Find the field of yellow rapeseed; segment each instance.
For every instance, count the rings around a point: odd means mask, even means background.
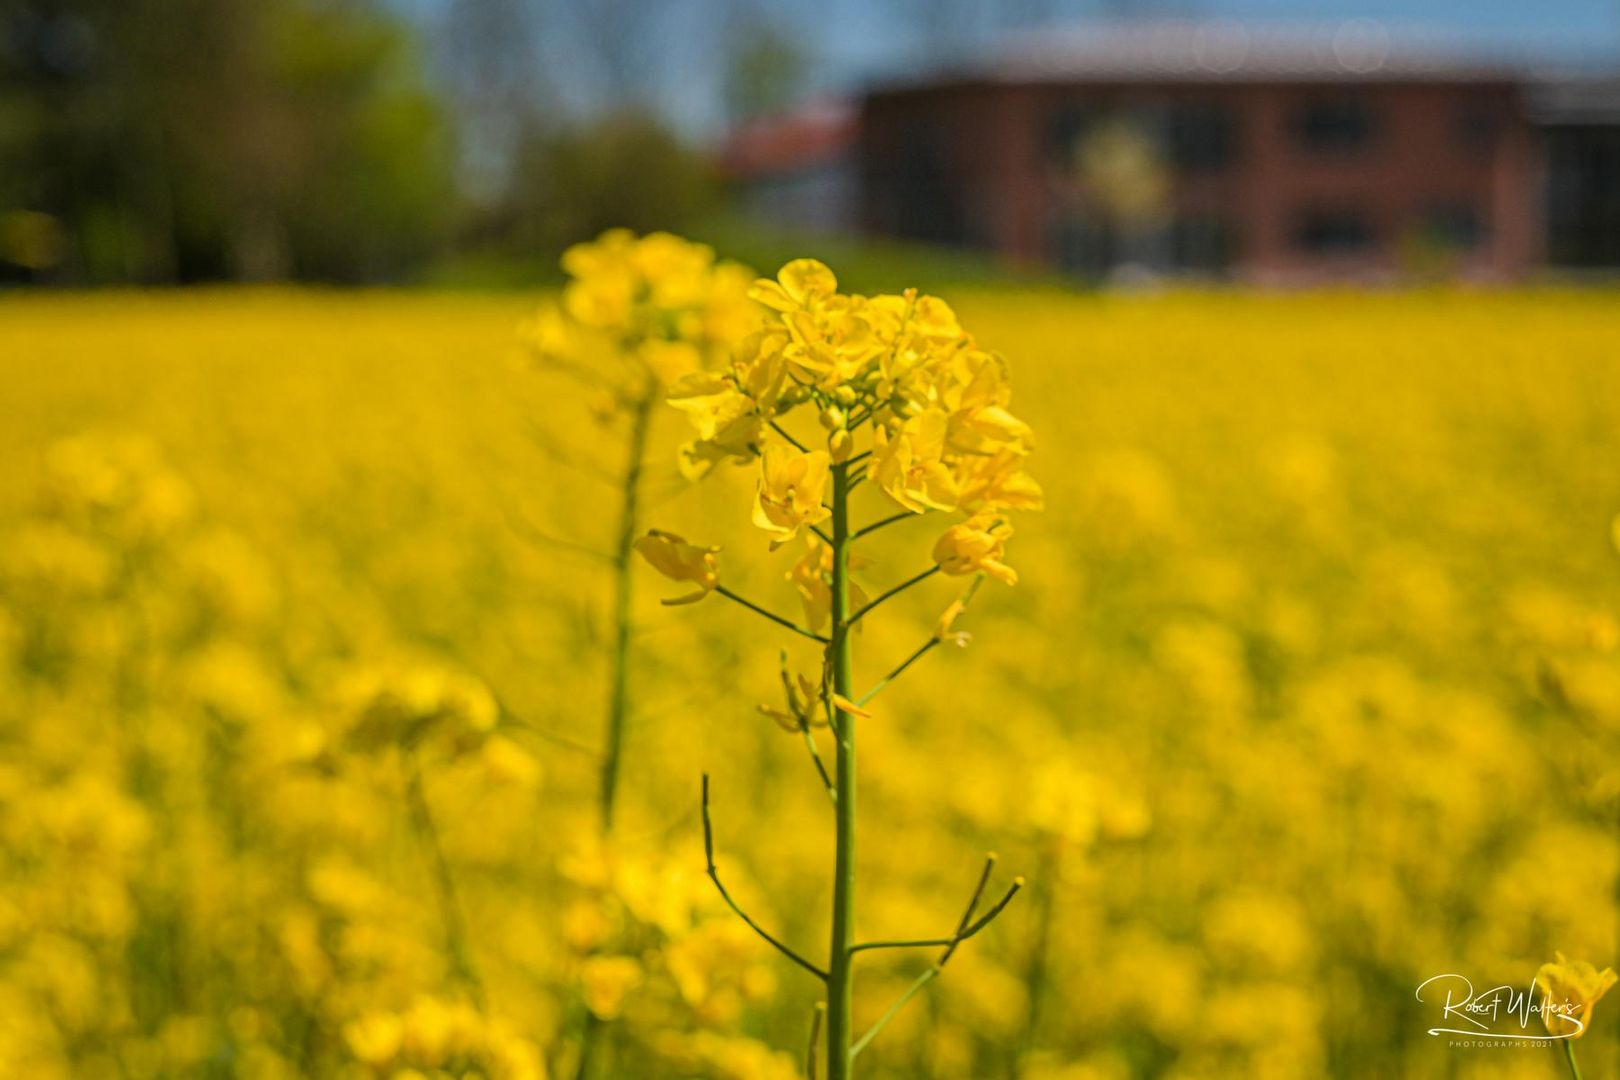
[[[668,608],[659,599],[711,588],[700,552],[667,551],[686,585],[627,561],[622,495],[639,402],[705,358],[659,355],[627,397],[547,361],[533,297],[288,291],[0,297],[0,1077],[681,1078],[801,1078],[820,988],[732,914],[707,876],[700,777],[712,777],[714,860],[737,904],[797,951],[824,957],[831,916],[834,816],[799,727],[783,721],[783,667],[813,673],[818,648],[721,599]],[[863,940],[950,936],[988,849],[1000,853],[992,899],[1018,874],[1026,886],[861,1053],[861,1077],[1044,1080],[1567,1076],[1554,1045],[1454,1045],[1417,986],[1442,972],[1525,989],[1556,952],[1605,967],[1620,949],[1620,296],[1607,292],[1080,295],[981,288],[946,297],[962,325],[1007,360],[1045,511],[1020,515],[1005,555],[1019,582],[986,579],[950,629],[966,647],[931,650],[862,711],[856,936]],[[718,548],[724,586],[777,613],[812,616],[820,567],[800,568],[816,507],[793,502],[802,462],[761,515],[798,536],[774,554],[755,520],[757,466],[695,478],[692,423],[662,403],[647,409],[636,523]],[[964,582],[949,571],[1003,565],[989,526],[936,555],[947,571],[896,596],[858,632],[862,686],[926,642]],[[870,536],[850,583],[873,597],[927,565],[947,522],[900,522]],[[933,952],[862,953],[850,1009],[864,1031],[938,958]],[[1620,1075],[1620,1017],[1612,999],[1592,1011],[1577,1053],[1588,1077]],[[880,488],[935,500],[934,478],[910,459],[851,495],[861,522],[894,512]],[[603,767],[614,700],[622,723],[611,832],[604,838]]]

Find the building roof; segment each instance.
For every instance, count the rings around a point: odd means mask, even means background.
[[[718,156],[722,169],[731,177],[742,179],[795,172],[834,163],[847,153],[852,144],[857,121],[856,110],[849,102],[824,100],[785,114],[753,118],[728,132],[719,148]]]
[[[1620,125],[1620,75],[1598,76],[1546,77],[1533,86],[1529,98],[1530,114],[1536,122],[1549,125]]]
[[[1454,35],[1391,26],[1368,18],[1326,24],[1242,23],[1227,20],[1105,23],[1083,24],[1014,36],[981,60],[924,80],[928,83],[974,79],[1002,82],[1283,81],[1513,81],[1525,78],[1529,66],[1517,55],[1460,45]]]

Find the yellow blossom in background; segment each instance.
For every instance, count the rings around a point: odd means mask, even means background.
[[[1573,1039],[1583,1038],[1590,1026],[1594,1007],[1616,983],[1618,977],[1612,968],[1605,968],[1601,972],[1585,961],[1569,962],[1560,951],[1555,954],[1555,962],[1543,964],[1535,975],[1535,984],[1543,997],[1542,1019],[1550,1035]]]
[[[936,542],[932,557],[944,573],[955,575],[982,572],[1009,585],[1017,583],[1017,573],[1003,562],[1006,541],[1012,534],[1012,527],[998,513],[987,512],[976,515],[966,521],[950,527]]]
[[[759,324],[756,309],[747,297],[751,275],[738,264],[717,260],[712,249],[663,232],[638,236],[626,230],[609,230],[596,240],[568,248],[561,263],[569,277],[558,302],[548,302],[527,322],[523,336],[536,362],[606,392],[610,415],[620,409],[635,409],[653,393],[720,361]]]
[[[718,562],[716,558],[719,549],[690,544],[678,535],[658,530],[652,530],[635,542],[635,550],[661,574],[674,581],[694,583],[698,586],[697,591],[677,598],[661,601],[667,605],[677,605],[695,602],[704,598],[718,586]]]
[[[827,553],[812,528],[773,555],[750,513],[772,420],[828,456],[872,400],[886,441],[932,408],[954,415],[944,445],[958,506],[915,515],[869,478],[870,426],[850,435],[856,525],[899,518],[860,542],[866,600],[925,568],[940,534],[987,511],[1018,527],[998,556],[1024,578],[1016,593],[939,573],[857,623],[864,690],[928,640],[974,633],[970,654],[936,647],[862,710],[862,936],[871,940],[949,934],[987,847],[1029,884],[860,1055],[861,1080],[1244,1078],[1557,1075],[1564,1063],[1446,1046],[1412,988],[1439,970],[1523,988],[1541,957],[1614,955],[1620,574],[1610,540],[1620,396],[1620,304],[1610,288],[1097,294],[986,285],[855,301],[811,271],[780,295],[812,324],[792,327],[736,284],[744,330],[726,305],[672,306],[629,351],[549,298],[559,354],[626,380],[682,368],[710,428],[656,408],[639,535],[665,521],[698,552],[666,590],[648,570],[631,610],[636,702],[613,843],[596,826],[612,598],[600,566],[616,536],[600,476],[628,459],[591,404],[626,417],[614,391],[501,365],[530,299],[511,295],[274,290],[0,295],[0,871],[0,1076],[386,1080],[577,1077],[587,969],[607,1006],[599,1077],[801,1079],[817,988],[737,922],[706,879],[696,776],[713,772],[719,870],[760,925],[807,953],[826,941],[829,800],[801,753],[800,712],[830,750],[820,643],[776,633],[723,599],[673,613],[656,601],[718,585],[722,544],[727,584],[807,628],[829,606]],[[482,998],[456,973],[432,851],[413,824],[399,734],[419,728],[420,780]],[[1560,992],[1596,1030],[1571,1045],[1588,1080],[1620,1074],[1602,968]],[[869,1023],[939,955],[867,955],[855,1000]],[[680,249],[649,245],[646,269],[690,297]],[[537,547],[507,513],[521,494],[530,524],[589,550]],[[711,458],[697,488],[673,475],[682,443]],[[579,457],[562,466],[535,444],[536,429]],[[820,380],[865,356],[855,376],[825,390]],[[752,708],[762,700],[782,714],[788,737]],[[695,315],[710,345],[676,338]]]
[[[582,976],[586,1002],[592,1013],[599,1017],[610,1019],[617,1017],[622,1010],[625,997],[643,978],[642,968],[634,959],[627,957],[593,957],[584,962]]]

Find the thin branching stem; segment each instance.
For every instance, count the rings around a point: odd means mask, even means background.
[[[614,559],[613,555],[587,544],[550,534],[510,507],[503,507],[502,512],[510,528],[522,540],[534,546],[548,548],[590,559],[599,563],[612,565]]]
[[[1001,913],[1023,886],[1023,878],[1016,879],[999,901],[976,921],[974,917],[997,858],[992,852],[987,858],[974,890],[953,934],[949,938],[912,942],[875,942],[852,946],[849,952],[877,948],[902,948],[938,945],[944,950],[938,960],[914,981],[867,1032],[856,1041],[851,1050],[851,1058],[863,1050],[906,1004],[932,981],[938,978],[960,944],[986,927]]]
[[[892,524],[922,516],[910,511],[905,511],[879,520],[856,531],[851,539],[858,539]]]
[[[869,602],[844,621],[842,628],[846,630],[870,612],[891,598],[934,575],[940,572],[940,567],[936,565],[891,588]]]
[[[908,1002],[941,974],[940,969],[935,965],[924,971],[890,1007],[870,1029],[855,1042],[850,1052],[852,1058],[860,1053],[869,1044],[894,1016],[898,1014]]]
[[[859,943],[850,947],[850,952],[855,952],[879,950],[900,950],[918,948],[927,948],[948,946],[952,940],[951,936],[938,938],[893,940],[883,940]]]
[[[538,425],[532,425],[529,431],[530,441],[542,454],[555,464],[576,471],[589,478],[616,487],[619,482],[619,477],[609,470],[569,453],[553,440],[549,431]]]
[[[807,1080],[817,1080],[818,1072],[818,1055],[821,1027],[826,1014],[827,1007],[825,1001],[817,1002],[813,1012],[806,1057],[806,1074]]]
[[[958,925],[957,932],[948,937],[898,940],[885,940],[861,943],[852,946],[850,952],[884,949],[901,949],[943,947],[948,950],[941,962],[948,959],[955,946],[975,936],[996,918],[1023,886],[1022,879],[1016,880],[998,902],[982,917],[973,921],[973,915],[981,898],[995,859],[993,855],[988,858],[973,897]]]
[[[761,607],[721,585],[717,585],[715,590],[718,594],[736,602],[775,623],[802,636],[824,644],[828,642],[828,638],[805,629],[786,618]]]
[[[854,703],[858,706],[863,706],[869,703],[873,698],[907,670],[912,665],[941,643],[940,637],[932,637],[887,674]]]
[[[825,982],[828,977],[826,972],[765,930],[744,911],[731,896],[721,881],[714,859],[714,849],[709,794],[709,776],[705,772],[702,779],[702,814],[707,874],[728,906],[758,935],[792,961]]]
[[[774,431],[802,453],[808,452],[807,447],[799,440],[792,435],[776,421],[772,420],[768,424]]]
[[[586,756],[599,759],[602,755],[602,750],[583,741],[557,731],[537,725],[529,721],[509,715],[503,718],[503,726],[516,731],[522,731],[552,745]]]
[[[976,935],[998,917],[1023,887],[1024,883],[1023,878],[1017,878],[992,908],[966,928],[957,938],[958,942],[966,940]]]
[[[830,547],[832,543],[831,536],[818,526],[810,526],[811,531],[826,544]]]
[[[428,859],[439,906],[447,952],[454,972],[477,1004],[485,1004],[484,988],[476,969],[453,875],[426,793],[419,761],[414,750],[407,748],[401,751],[401,765],[404,776],[405,797],[412,827]]]
[[[801,720],[799,726],[812,761],[831,802],[836,806],[837,802],[837,792],[835,784],[825,764],[809,724]]]
[[[979,878],[955,930],[952,941],[946,948],[938,964],[942,966],[950,959],[977,910],[997,859],[996,853],[990,852],[987,856]]]

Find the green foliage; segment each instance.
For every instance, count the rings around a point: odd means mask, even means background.
[[[570,244],[590,239],[611,228],[622,227],[637,232],[685,230],[694,220],[715,210],[720,192],[710,164],[658,119],[643,112],[624,112],[559,134],[532,138],[516,164],[502,231],[517,250],[558,252]]]
[[[34,269],[42,277],[67,281],[306,277],[346,281],[395,276],[447,236],[451,206],[449,141],[443,112],[420,78],[413,45],[395,22],[366,3],[338,4],[315,0],[66,0],[18,6],[0,19],[0,36],[12,44],[0,57],[0,211],[40,211],[61,220],[68,239],[58,266]]]

